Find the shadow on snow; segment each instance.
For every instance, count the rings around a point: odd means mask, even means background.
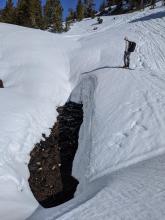
[[[128,23],[132,23],[142,21],[147,21],[153,19],[161,18],[165,17],[165,12],[159,12],[149,15],[136,19],[133,20]]]
[[[128,68],[124,68],[121,66],[102,66],[104,67],[99,67],[90,71],[88,71],[81,74],[83,75],[88,74],[93,72],[96,71],[104,69],[122,69],[129,70],[133,70],[135,69]]]

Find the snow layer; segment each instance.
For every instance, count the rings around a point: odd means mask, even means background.
[[[80,131],[79,148],[74,163],[73,174],[80,182],[74,199],[61,206],[46,210],[40,207],[29,219],[34,220],[43,220],[66,219],[80,220],[93,219],[98,220],[103,219],[126,220],[130,219],[147,220],[163,219],[165,207],[164,169],[165,135],[165,115],[164,111],[165,101],[164,95],[165,81],[164,73],[165,63],[165,15],[164,8],[158,5],[156,9],[126,15],[111,17],[104,17],[104,23],[94,31],[96,20],[88,19],[74,25],[69,33],[60,36],[4,24],[0,24],[1,52],[0,66],[1,70],[0,76],[4,81],[7,88],[0,90],[0,103],[4,103],[0,110],[0,119],[3,123],[0,127],[0,144],[1,148],[0,167],[0,184],[2,191],[0,198],[0,218],[4,220],[24,220],[37,208],[37,204],[30,191],[27,183],[28,173],[27,169],[28,155],[33,146],[39,139],[44,131],[47,135],[56,115],[55,106],[64,103],[74,86],[75,88],[69,98],[74,101],[83,101],[85,117]],[[131,55],[131,70],[118,68],[123,65],[124,36],[137,42],[137,51]]]

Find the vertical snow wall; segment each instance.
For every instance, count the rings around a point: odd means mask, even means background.
[[[88,168],[90,164],[90,156],[92,141],[92,127],[94,126],[93,117],[95,113],[95,90],[97,86],[97,77],[91,73],[84,73],[86,74],[81,74],[78,85],[75,88],[71,94],[70,99],[72,101],[83,104],[83,113],[84,111],[83,123],[80,129],[79,136],[79,140],[78,149],[73,165],[72,174],[79,180],[79,184],[78,188],[77,193],[84,191],[88,182]]]

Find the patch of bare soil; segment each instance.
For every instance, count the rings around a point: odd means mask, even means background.
[[[3,82],[0,78],[0,88],[4,88]]]
[[[73,198],[75,192],[79,181],[72,177],[72,166],[73,162],[78,146],[78,142],[79,130],[83,120],[83,115],[82,104],[78,104],[73,102],[67,102],[64,106],[57,108],[59,115],[57,118],[57,121],[52,129],[49,137],[42,136],[45,140],[41,140],[40,143],[36,144],[30,155],[31,157],[28,167],[30,172],[29,184],[33,193],[35,197],[42,206],[46,208],[53,207],[61,204]]]

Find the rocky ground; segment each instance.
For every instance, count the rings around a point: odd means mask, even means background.
[[[31,157],[29,164],[29,169],[30,173],[29,184],[33,193],[35,197],[42,206],[46,208],[52,207],[63,203],[73,198],[76,189],[79,182],[71,175],[72,171],[72,165],[74,157],[78,147],[78,138],[79,130],[83,120],[83,115],[82,104],[78,104],[73,102],[68,102],[64,106],[56,108],[59,114],[57,121],[52,129],[49,137],[47,137],[43,134],[44,141],[42,140],[37,144],[35,146],[30,155]]]

